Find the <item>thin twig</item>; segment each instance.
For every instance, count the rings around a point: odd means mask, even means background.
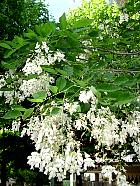
[[[101,48],[100,48],[86,47],[86,49],[93,51],[103,51],[103,52],[115,54],[120,55],[140,55],[140,51],[134,52],[129,52],[131,53],[125,52],[120,52],[116,51],[108,50]]]
[[[129,70],[121,69],[123,70],[117,69],[100,69],[96,71],[103,71],[101,70],[106,71],[110,71],[117,72],[121,72],[134,73],[140,73],[140,71],[134,70]]]

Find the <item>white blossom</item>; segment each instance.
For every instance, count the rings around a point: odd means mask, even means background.
[[[131,143],[134,150],[137,155],[137,156],[140,161],[140,138],[138,138],[136,143],[136,141],[134,141]]]
[[[79,114],[79,118],[75,120],[74,125],[74,127],[78,130],[83,129],[81,128],[86,129],[87,129],[87,124],[86,115],[85,115],[81,113]]]
[[[45,92],[49,93],[49,83],[50,79],[48,75],[46,74],[47,75],[42,75],[37,78],[35,78],[27,80],[23,80],[22,84],[20,85],[19,89],[21,93],[20,97],[21,95],[23,98],[30,97],[30,95],[32,95],[37,92],[40,91],[47,91]]]
[[[124,160],[126,161],[124,162],[133,162],[133,158],[134,154],[130,154],[121,158]]]
[[[87,170],[88,167],[95,167],[95,161],[91,159],[89,154],[85,153],[84,164],[84,170]]]
[[[35,152],[32,152],[30,157],[29,155],[28,158],[28,162],[27,163],[31,165],[31,169],[33,169],[33,167],[38,168],[41,162],[41,158],[39,153]]]
[[[36,152],[33,152],[28,158],[28,162],[31,166],[31,168],[36,167],[37,167],[46,174],[49,174],[49,179],[56,177],[60,180],[64,179],[68,170],[71,173],[75,173],[80,174],[83,168],[86,170],[88,166],[93,165],[94,165],[94,161],[90,158],[90,156],[86,154],[84,159],[83,155],[80,151],[80,143],[74,139],[74,134],[71,130],[71,121],[66,114],[62,113],[62,111],[56,115],[48,116],[46,116],[41,118],[37,117],[31,117],[27,130],[23,129],[25,133],[29,131],[29,134],[31,138],[35,143]],[[63,127],[66,127],[68,131],[65,134],[63,131]],[[61,148],[62,152],[60,154],[60,150]]]
[[[55,54],[54,53],[54,57],[59,61],[57,62],[64,61],[65,61],[65,57],[64,53],[60,52],[62,51],[57,50]]]
[[[7,84],[6,83],[6,82],[3,75],[1,75],[0,78],[0,89]]]
[[[93,110],[95,109],[90,109],[87,114],[87,118],[91,123],[91,136],[96,139],[98,140],[99,145],[103,144],[104,145],[108,147],[106,148],[110,148],[111,145],[118,143],[119,139],[119,135],[117,133],[118,129],[118,125],[120,124],[119,120],[116,119],[114,115],[110,112],[109,108],[105,108],[101,107],[101,109]]]
[[[68,111],[70,114],[71,115],[77,111],[80,106],[79,106],[78,102],[68,103],[67,101],[64,105],[64,109]]]
[[[28,58],[27,59],[25,65],[22,70],[25,74],[27,76],[31,74],[38,74],[38,75],[42,73],[43,71],[41,66],[46,65],[51,65],[55,63],[56,61],[60,62],[61,60],[65,61],[65,57],[64,53],[58,50],[55,52],[50,51],[48,46],[47,46],[46,42],[42,42],[42,44],[36,43],[35,49],[35,53],[31,56]],[[45,55],[44,53],[43,51],[45,51]]]
[[[13,120],[12,123],[12,131],[19,131],[21,124],[20,120]]]
[[[124,22],[124,21],[128,21],[129,16],[127,15],[129,14],[122,14],[121,16],[120,14],[120,18],[119,22],[120,24]]]
[[[87,91],[81,91],[79,97],[80,102],[87,103],[90,101],[96,101],[96,97],[94,95],[91,90]]]
[[[46,42],[42,42],[41,49],[46,51],[45,52],[47,55],[49,52],[49,47],[48,47]]]
[[[119,172],[116,178],[117,180],[117,185],[120,186],[128,186],[129,185],[127,181],[126,180],[126,176],[120,172]]]
[[[109,183],[111,183],[112,179],[112,173],[118,174],[117,173],[119,172],[117,171],[116,171],[115,167],[114,167],[110,165],[105,165],[103,166],[102,167],[102,171],[101,172],[104,178],[108,178],[109,179]]]
[[[10,103],[8,104],[12,105],[14,101],[14,91],[0,91],[2,95],[3,94],[6,99],[5,103]]]

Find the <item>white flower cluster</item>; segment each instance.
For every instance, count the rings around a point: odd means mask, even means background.
[[[137,136],[139,134],[140,128],[140,112],[136,111],[134,111],[132,117],[131,115],[130,120],[131,121],[127,122],[126,126],[125,126],[128,133],[129,133],[130,137]]]
[[[9,103],[11,105],[13,104],[15,95],[16,94],[14,90],[11,89],[15,88],[13,86],[13,84],[7,85],[6,79],[7,81],[8,77],[9,79],[13,79],[17,78],[17,75],[14,75],[13,71],[10,71],[9,69],[9,71],[5,73],[6,74],[0,76],[0,89],[4,87],[5,85],[7,89],[8,90],[0,90],[0,97],[4,96],[6,100],[5,99],[5,103]]]
[[[24,100],[26,97],[30,97],[30,95],[34,95],[33,94],[38,92],[39,91],[46,91],[49,95],[49,84],[51,79],[52,78],[47,75],[47,74],[45,75],[41,75],[37,78],[35,78],[28,80],[23,80],[23,81],[20,86],[19,88],[20,92],[19,100],[20,98],[20,100]]]
[[[125,20],[127,23],[129,16],[128,18],[128,14],[122,14],[121,16],[120,14],[120,18],[119,22],[120,24],[124,22]]]
[[[74,125],[75,129],[78,130],[83,129],[87,129],[87,122],[86,115],[82,113],[80,113],[78,118],[75,120]]]
[[[115,169],[116,168],[110,165],[105,165],[103,166],[102,167],[102,171],[101,172],[104,178],[108,178],[109,180],[109,182],[111,185],[112,177],[113,172],[116,176],[117,184],[117,186],[129,186],[128,181],[127,183],[125,174],[123,174]]]
[[[113,145],[119,142],[119,130],[118,125],[119,127],[120,121],[117,119],[116,119],[115,115],[113,115],[108,107],[106,108],[102,107],[99,109],[96,108],[97,100],[95,96],[93,94],[91,90],[89,91],[84,91],[80,92],[79,100],[82,102],[86,103],[91,102],[91,107],[89,111],[85,114],[79,114],[79,118],[75,120],[75,127],[79,130],[82,128],[86,129],[89,131],[91,131],[91,137],[92,137],[98,141],[100,147],[101,144],[106,146],[106,147],[110,149],[111,145]]]
[[[42,68],[41,67],[37,62],[39,61],[36,59],[38,57],[35,57],[35,59],[33,59],[30,63],[30,59],[29,57],[26,61],[26,63],[23,69],[22,70],[25,74],[27,76],[30,74],[38,74],[38,75],[42,73]],[[42,59],[39,58],[39,60],[43,61],[42,60]]]
[[[41,115],[31,117],[26,128],[23,128],[21,136],[25,134],[29,135],[35,145],[35,152],[32,152],[28,159],[28,164],[30,164],[32,168],[36,167],[41,171],[48,175],[50,179],[56,177],[60,180],[64,179],[67,172],[80,174],[81,171],[85,170],[89,167],[94,167],[95,163],[106,163],[108,159],[106,152],[102,154],[102,150],[109,150],[111,151],[114,146],[123,147],[127,142],[127,138],[130,137],[133,139],[131,144],[136,155],[140,159],[140,140],[139,136],[140,122],[140,112],[136,111],[124,121],[116,118],[114,113],[107,107],[97,107],[97,98],[93,93],[94,91],[91,87],[90,89],[81,91],[78,99],[74,97],[75,102],[70,102],[67,100],[63,99],[65,105],[57,105],[57,101],[53,100],[48,107],[45,105],[40,106]],[[27,78],[23,80],[17,76],[11,71],[4,76],[0,76],[0,89],[6,85],[6,86],[6,88],[12,88],[7,91],[0,91],[0,96],[4,95],[6,99],[6,103],[13,104],[15,98],[20,101],[25,99],[40,91],[45,91],[50,96],[50,83],[54,83],[54,78],[49,76],[49,74],[43,71],[42,65],[52,65],[58,62],[65,61],[65,56],[62,52],[58,50],[54,52],[50,50],[46,42],[42,42],[41,44],[37,43],[35,49],[34,54],[27,59],[25,65],[22,70]],[[94,155],[95,160],[92,160],[88,154],[80,150],[81,145],[77,138],[77,133],[81,135],[81,139],[84,134],[88,134],[90,139],[96,140],[96,144],[95,148],[97,151]],[[112,178],[112,172],[117,175],[117,184],[121,186],[126,186],[126,180],[125,175],[123,175],[110,165],[106,165],[102,167],[102,173],[104,177],[108,177],[110,183]],[[20,125],[20,120],[14,121],[12,123],[12,131],[19,131]],[[122,153],[122,159],[126,161],[131,158],[126,156],[127,152]],[[60,112],[53,114],[52,112],[53,107],[59,107]],[[5,80],[9,78],[9,76],[12,81],[11,85],[7,85]],[[82,111],[84,105],[89,107],[87,111]],[[88,57],[83,55],[81,58],[84,60]],[[34,78],[30,79],[32,74],[35,74]],[[14,90],[16,84],[16,93]],[[89,55],[88,51],[84,51]],[[99,149],[102,149],[100,154]],[[14,86],[14,79],[16,83]],[[115,151],[113,148],[113,154]],[[117,161],[116,157],[115,161]]]
[[[23,69],[22,70],[25,74],[27,76],[30,74],[38,74],[38,75],[42,73],[43,71],[41,67],[43,65],[51,65],[55,63],[56,61],[60,62],[61,60],[65,61],[65,55],[60,51],[56,51],[54,54],[53,52],[49,50],[49,48],[46,43],[47,42],[42,42],[41,45],[38,43],[37,43],[35,48],[35,52],[31,57],[26,60],[26,63]]]
[[[102,171],[101,172],[104,178],[108,178],[109,179],[109,183],[111,183],[112,179],[112,173],[116,174],[117,176],[118,171],[116,171],[115,167],[114,167],[110,165],[106,165],[102,166]]]
[[[129,184],[126,180],[126,176],[120,172],[119,171],[116,178],[117,182],[117,186],[129,186]]]
[[[68,103],[68,100],[64,100],[64,106],[61,105],[59,113],[52,115],[46,115],[45,110],[41,116],[31,117],[29,122],[26,129],[25,127],[22,132],[22,137],[25,133],[28,134],[35,144],[36,151],[31,154],[28,158],[28,162],[31,166],[31,168],[37,167],[43,172],[48,175],[50,179],[54,177],[58,177],[59,181],[65,178],[67,172],[80,174],[81,171],[86,169],[91,166],[95,166],[95,162],[98,163],[106,163],[107,157],[105,153],[101,158],[98,152],[94,154],[95,160],[92,160],[89,155],[85,153],[81,153],[80,148],[81,144],[76,138],[74,131],[82,129],[83,133],[90,132],[90,138],[96,139],[98,143],[95,147],[98,151],[100,147],[104,147],[109,151],[115,145],[124,145],[128,136],[135,138],[132,145],[138,155],[139,149],[137,145],[139,141],[137,137],[138,137],[140,118],[139,112],[134,112],[132,116],[124,121],[117,119],[108,107],[97,108],[97,100],[92,91],[81,91],[79,97],[79,102]],[[110,182],[111,182],[113,171],[116,175],[120,183],[124,181],[123,177],[116,171],[114,167],[107,165],[108,166],[103,166],[102,171],[104,177],[108,177]],[[85,113],[80,113],[80,102],[89,103],[90,109]],[[39,86],[37,81],[33,86],[33,90],[28,88],[32,85],[29,85],[21,91],[28,90],[25,96],[30,96],[33,91],[35,86]],[[57,103],[53,102],[50,104],[55,107]],[[127,155],[124,152],[122,159]],[[39,91],[43,84],[42,82]],[[44,83],[47,81],[45,79]]]
[[[87,91],[81,91],[79,97],[80,102],[87,103],[91,101],[95,103],[96,104],[97,99],[96,98],[91,90]]]
[[[133,141],[132,144],[134,150],[137,155],[139,160],[140,160],[140,137],[138,137],[137,141]]]
[[[91,109],[88,111],[87,115],[87,119],[89,120],[91,127],[91,136],[96,139],[97,139],[99,146],[102,144],[102,145],[106,146],[106,148],[110,149],[110,146],[115,144],[118,143],[119,140],[118,129],[119,122],[111,112],[109,108],[107,107],[108,108],[101,107],[101,109],[96,109],[98,110],[94,111]]]
[[[15,95],[14,91],[0,91],[0,97],[3,95],[6,99],[5,103],[10,103],[8,104],[12,105],[14,101],[14,95]]]
[[[120,120],[116,118],[114,114],[110,111],[109,107],[101,107],[100,109],[96,108],[97,101],[91,90],[89,91],[84,91],[80,92],[79,100],[84,103],[88,103],[91,102],[91,107],[89,111],[85,114],[81,113],[79,114],[79,118],[75,120],[75,128],[79,131],[82,127],[86,130],[91,131],[91,137],[92,137],[98,141],[98,146],[102,145],[109,149],[110,149],[111,146],[119,143],[123,144],[121,145],[125,144],[128,136],[132,137],[137,139],[135,143],[131,144],[135,147],[134,148],[137,153],[137,155],[140,150],[140,148],[138,148],[139,140],[140,142],[138,135],[139,135],[140,123],[140,112],[136,111],[134,112],[132,116],[125,121]]]
[[[124,162],[133,162],[133,160],[134,154],[130,154],[126,156],[127,155],[124,155],[124,157],[121,158],[124,160],[126,161]],[[126,154],[126,152],[124,152],[124,154]],[[122,155],[123,153],[121,153],[121,157]]]
[[[79,107],[79,106],[78,102],[68,103],[67,101],[64,105],[64,110],[67,110],[70,114],[71,115],[77,111]]]
[[[22,70],[25,74],[27,76],[33,74],[37,74],[38,76],[38,77],[27,80],[22,80],[21,84],[19,88],[19,100],[21,101],[39,91],[46,91],[49,95],[49,84],[54,82],[54,78],[49,76],[49,74],[43,72],[42,66],[45,65],[49,65],[53,64],[57,61],[60,62],[61,60],[65,61],[65,56],[62,52],[58,51],[54,52],[50,51],[49,47],[47,46],[46,42],[42,42],[41,45],[38,42],[36,45],[35,49],[35,53],[26,60],[26,63],[23,69]]]
[[[139,160],[140,158],[140,112],[138,111],[134,111],[132,115],[132,116],[129,117],[127,122],[125,122],[127,123],[123,122],[121,128],[123,129],[120,132],[120,140],[122,144],[126,143],[127,142],[126,139],[128,135],[134,139],[131,144],[134,150],[138,157]]]
[[[28,162],[31,166],[31,168],[36,167],[38,168],[46,174],[48,175],[49,173],[49,179],[53,178],[54,177],[58,177],[59,181],[65,178],[67,172],[75,173],[80,174],[80,171],[81,173],[83,166],[86,170],[89,165],[90,165],[94,166],[94,162],[90,157],[89,155],[85,154],[85,158],[83,158],[83,154],[80,151],[80,144],[79,142],[74,140],[74,134],[71,129],[71,119],[65,114],[62,111],[56,115],[41,117],[43,118],[36,117],[32,117],[28,125],[28,128],[23,130],[22,135],[26,133],[28,134],[35,143],[36,152],[32,152],[31,156],[28,157]]]
[[[0,89],[6,85],[6,82],[3,75],[0,75]]]
[[[20,120],[13,120],[12,123],[12,131],[19,131],[21,124]]]

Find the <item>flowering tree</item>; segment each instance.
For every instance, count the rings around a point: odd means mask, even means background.
[[[135,63],[139,58],[139,41],[137,37],[137,31],[133,36],[131,41],[125,32],[132,22],[138,24],[137,20],[130,16],[128,22],[124,21],[120,23],[120,15],[116,15],[116,27],[109,27],[106,25],[97,29],[92,27],[93,19],[85,19],[75,22],[70,28],[64,15],[60,18],[60,23],[56,24],[49,22],[41,26],[37,26],[35,32],[31,31],[25,33],[23,38],[16,38],[11,42],[4,43],[8,49],[5,55],[6,59],[2,64],[6,71],[4,75],[1,75],[0,86],[1,89],[0,94],[5,104],[8,108],[8,112],[2,111],[3,121],[11,126],[13,131],[17,130],[21,130],[21,136],[28,135],[35,146],[35,150],[28,158],[28,164],[33,168],[39,168],[40,171],[49,176],[50,179],[56,177],[61,181],[65,178],[67,172],[80,174],[81,172],[86,171],[88,167],[97,165],[102,166],[102,173],[104,177],[108,177],[110,182],[112,173],[116,174],[118,185],[127,185],[125,174],[125,163],[130,159],[138,161],[140,152],[139,145],[140,141],[139,134],[140,117],[139,106],[139,72]]]

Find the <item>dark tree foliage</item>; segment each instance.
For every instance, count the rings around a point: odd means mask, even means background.
[[[7,40],[11,40],[13,39],[15,35],[20,35],[29,28],[34,29],[34,26],[46,22],[47,19],[48,21],[48,12],[47,8],[43,3],[39,2],[35,2],[35,0],[1,0],[0,5],[0,40],[6,39]]]
[[[40,25],[48,20],[48,11],[46,5],[41,2],[37,2],[34,0],[0,0],[0,40],[9,40],[9,41],[13,40],[16,36],[20,36],[21,35],[29,29],[30,29],[34,30],[35,26],[36,25]],[[12,162],[12,169],[14,169],[15,175],[20,169],[24,169],[26,170],[30,168],[26,165],[27,160],[27,156],[31,153],[30,152],[33,147],[29,142],[28,139],[23,139],[23,141],[20,137],[8,134],[4,132],[0,136],[1,145],[0,146],[0,159],[1,183],[2,186],[5,186],[9,170],[8,164]],[[1,46],[0,49],[0,75],[4,73],[4,69],[2,67],[1,63],[5,61],[6,60],[4,56],[5,48],[4,50]],[[0,125],[2,128],[6,125],[2,118],[0,118]],[[5,107],[1,107],[1,108],[6,109]],[[2,103],[2,100],[0,100],[0,103]],[[2,117],[1,114],[0,117]],[[10,175],[11,177],[11,172]]]

